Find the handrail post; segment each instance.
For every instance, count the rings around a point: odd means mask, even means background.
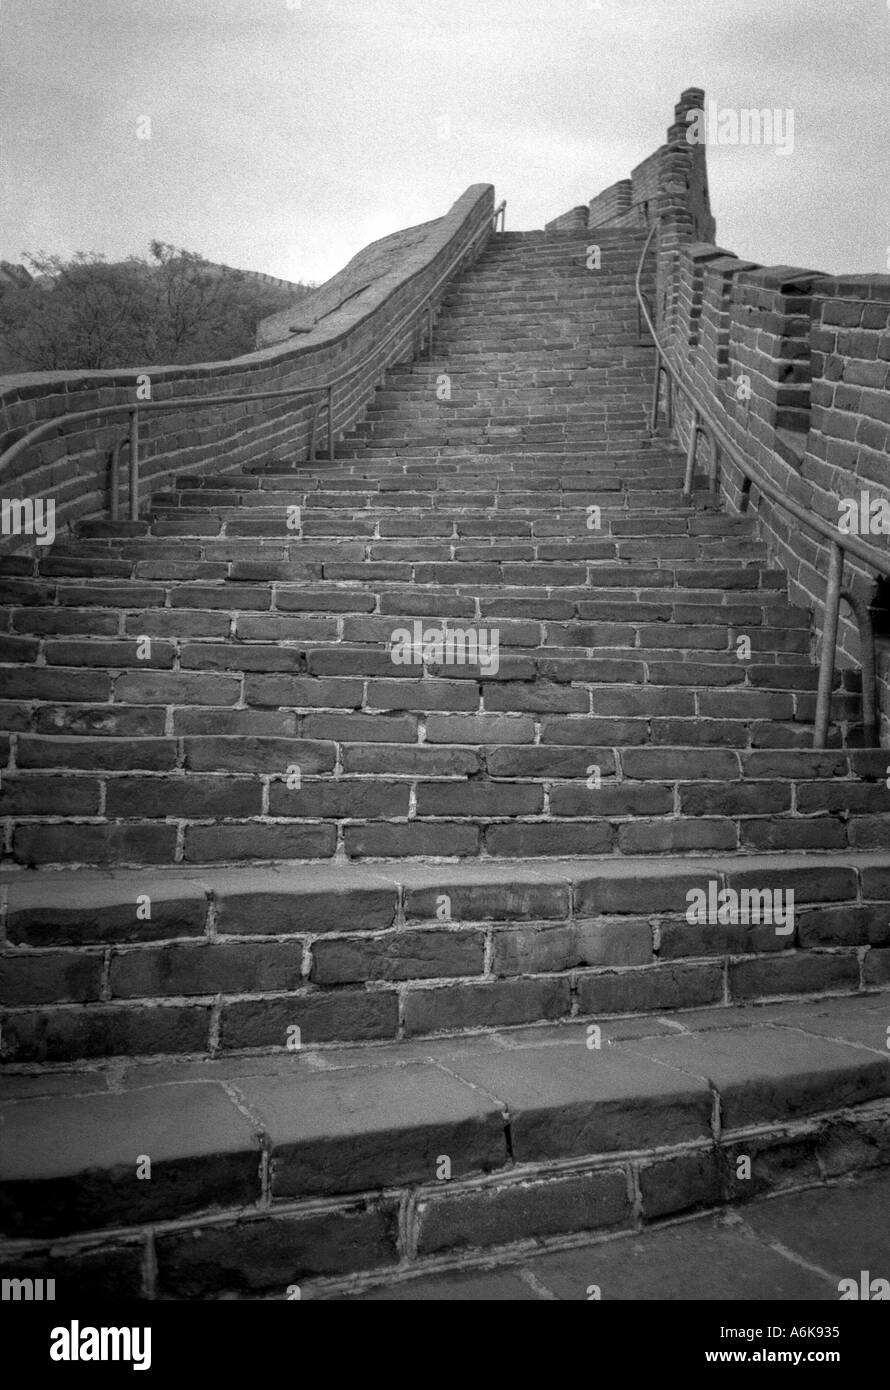
[[[826,747],[829,722],[831,697],[834,680],[837,635],[844,555],[841,545],[834,541],[831,546],[825,603],[820,668],[815,718],[813,747],[820,750]]]
[[[876,688],[876,656],[874,626],[869,606],[865,600],[846,589],[842,589],[840,597],[849,604],[857,621],[860,641],[860,665],[862,689],[862,709],[863,743],[865,748],[879,748],[878,722]]]
[[[683,495],[689,499],[692,495],[699,424],[699,412],[693,405],[690,429],[690,434],[687,452],[683,491]]]
[[[332,464],[334,460],[334,424],[333,401],[334,389],[333,384],[330,384],[327,389],[328,429],[328,459]]]
[[[139,420],[138,407],[134,407],[131,414],[129,439],[130,451],[129,471],[130,487],[130,521],[137,521],[139,517]]]
[[[662,368],[660,357],[656,353],[656,362],[654,386],[650,419],[650,431],[653,435],[657,428],[660,389]]]
[[[127,439],[120,439],[114,446],[111,457],[110,466],[109,493],[109,514],[112,522],[118,522],[120,511],[120,497],[119,474],[121,451]]]
[[[316,462],[316,440],[318,420],[322,405],[322,397],[318,396],[314,403],[313,411],[310,429],[310,433],[307,462],[312,463]]]
[[[752,485],[750,477],[744,476],[740,486],[739,512],[740,516],[746,514],[748,510]]]

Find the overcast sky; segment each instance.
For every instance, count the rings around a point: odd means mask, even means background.
[[[371,239],[442,214],[471,182],[491,182],[508,201],[507,228],[534,228],[612,183],[663,142],[677,96],[687,86],[702,86],[719,106],[793,109],[795,149],[785,158],[770,148],[709,147],[711,197],[719,244],[754,261],[845,271],[886,271],[890,236],[889,0],[0,0],[0,259],[19,260],[23,252],[143,254],[154,237],[200,252],[211,259],[292,279],[325,280]]]

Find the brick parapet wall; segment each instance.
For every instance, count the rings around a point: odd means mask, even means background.
[[[676,312],[666,339],[674,363],[744,454],[790,498],[837,526],[840,498],[859,498],[863,491],[890,500],[890,276],[837,279],[787,267],[754,268],[712,248],[689,243],[677,252]],[[772,558],[788,572],[790,601],[813,609],[816,654],[821,638],[829,544],[754,490],[750,503]],[[877,575],[857,559],[846,560],[843,585],[868,603],[875,600]],[[838,640],[839,665],[859,667],[860,656],[858,627],[844,604]],[[883,742],[890,742],[890,650],[879,646],[879,684]],[[741,505],[741,472],[725,459],[721,461],[721,487],[731,506]],[[682,402],[675,402],[675,418],[681,442],[687,443],[691,413]],[[890,553],[886,536],[865,535],[867,542]],[[701,275],[701,296],[695,293]]]
[[[588,210],[586,205],[579,205],[546,224],[545,231],[582,231],[588,227]]]
[[[633,186],[631,178],[619,181],[589,201],[587,212],[587,225],[591,228],[610,223],[629,212],[633,203]]]
[[[359,310],[346,305],[298,342],[267,348],[231,361],[185,366],[159,366],[84,373],[39,373],[16,375],[0,380],[0,453],[35,425],[65,413],[136,402],[138,378],[149,377],[153,402],[179,397],[292,388],[327,379],[372,354],[369,364],[334,392],[334,433],[341,436],[361,416],[389,364],[414,357],[421,328],[420,316],[375,355],[373,351],[402,316],[421,304],[432,285],[493,214],[494,191],[491,185],[473,185],[432,228],[428,237],[379,280]],[[263,402],[141,414],[141,495],[160,489],[177,473],[230,472],[252,461],[301,458],[307,449],[314,405],[309,397],[295,402]],[[0,485],[4,497],[54,498],[57,533],[83,519],[105,515],[108,502],[109,460],[114,444],[126,434],[126,416],[68,426],[33,446],[6,469]],[[30,537],[0,537],[0,550],[31,547]]]
[[[665,144],[634,169],[630,178],[605,189],[588,205],[599,226],[646,225],[659,218],[658,242],[652,253],[656,272],[654,309],[658,332],[678,369],[736,444],[786,495],[836,525],[840,515],[838,501],[865,493],[890,500],[890,275],[832,277],[808,268],[755,265],[714,244],[715,228],[709,205],[705,146],[688,142],[689,113],[706,105],[703,90],[691,87],[681,94]],[[815,648],[819,649],[829,545],[754,491],[749,503],[774,560],[788,571],[791,601],[813,608]],[[890,645],[879,642],[878,673],[883,742],[890,742]],[[844,604],[838,640],[839,664],[859,666],[859,630]],[[845,564],[844,585],[869,602],[876,598],[876,575],[855,559]],[[731,508],[742,504],[742,474],[727,459],[720,459],[720,486]],[[691,412],[683,402],[674,400],[674,421],[681,443],[688,444]],[[864,538],[880,548],[888,547],[888,538],[873,534]]]

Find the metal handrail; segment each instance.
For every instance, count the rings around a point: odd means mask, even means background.
[[[361,371],[396,338],[401,335],[417,315],[426,312],[428,356],[432,356],[433,328],[433,300],[478,240],[500,222],[500,230],[504,231],[506,199],[493,210],[420,300],[398,319],[384,338],[376,343],[359,361],[327,380],[303,386],[254,392],[242,392],[172,398],[161,401],[127,402],[55,416],[30,430],[0,455],[0,471],[39,440],[58,431],[62,423],[72,424],[124,415],[130,415],[129,432],[114,446],[111,465],[110,508],[112,519],[117,520],[119,490],[118,473],[121,449],[129,444],[130,520],[139,520],[139,418],[141,414],[170,410],[205,409],[220,405],[255,403],[262,400],[287,399],[318,395],[309,444],[309,462],[315,462],[315,439],[320,410],[326,407],[328,415],[328,459],[334,461],[333,395],[335,388]]]
[[[743,475],[741,511],[745,511],[752,486],[800,523],[828,540],[831,548],[824,611],[822,651],[814,728],[814,748],[826,747],[836,660],[836,648],[840,600],[847,600],[857,619],[862,647],[863,723],[866,744],[877,743],[874,636],[869,607],[843,587],[843,568],[846,553],[852,554],[879,573],[890,577],[890,556],[853,535],[844,534],[815,512],[788,497],[752,464],[673,364],[659,338],[640,282],[652,239],[660,226],[661,217],[653,221],[639,260],[635,281],[637,301],[656,348],[656,368],[650,425],[653,433],[657,426],[662,372],[668,380],[667,409],[669,428],[673,418],[670,389],[672,385],[688,400],[692,412],[683,491],[686,497],[692,496],[698,435],[709,437],[711,457],[709,475],[710,491],[717,491],[718,446]]]

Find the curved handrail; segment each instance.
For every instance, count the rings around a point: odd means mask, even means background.
[[[849,552],[880,574],[890,577],[890,553],[881,551],[851,534],[844,533],[821,516],[791,499],[753,465],[674,365],[658,335],[641,284],[645,261],[654,236],[660,225],[661,217],[654,220],[642,250],[635,277],[636,298],[657,353],[652,415],[652,430],[656,427],[661,373],[665,373],[668,379],[687,400],[692,410],[684,491],[685,496],[691,496],[697,440],[700,431],[710,433],[712,448],[712,488],[716,482],[717,445],[740,471],[744,479],[743,488],[746,493],[754,487],[803,525],[826,539],[831,547],[824,612],[822,652],[814,729],[814,748],[826,747],[831,691],[833,686],[839,605],[842,597],[849,602],[857,617],[863,642],[863,710],[866,739],[876,736],[875,689],[865,690],[866,675],[874,671],[873,637],[870,619],[863,621],[868,610],[853,600],[842,587],[844,557]],[[866,650],[870,639],[873,650]]]
[[[131,415],[130,448],[131,481],[138,478],[138,415],[169,410],[205,409],[220,405],[256,403],[263,400],[290,399],[327,393],[329,459],[333,461],[334,434],[332,400],[334,389],[361,371],[396,338],[402,334],[416,316],[426,311],[428,318],[428,345],[431,351],[433,300],[477,241],[499,220],[504,231],[506,200],[502,200],[485,219],[422,298],[397,320],[383,339],[377,342],[360,360],[333,377],[304,386],[258,391],[173,397],[162,401],[121,402],[85,411],[63,413],[35,426],[0,455],[0,476],[5,467],[35,443],[56,432],[62,424],[76,424],[123,415]],[[131,485],[131,519],[138,519],[138,500]],[[310,446],[310,459],[314,459],[316,414]]]

